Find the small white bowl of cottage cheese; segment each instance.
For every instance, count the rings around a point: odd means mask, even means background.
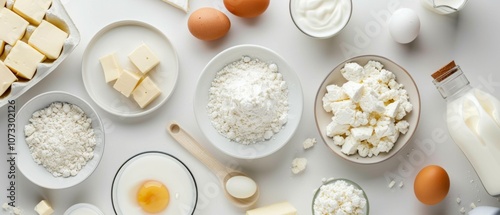
[[[16,131],[17,141],[16,145],[17,157],[17,165],[21,173],[29,180],[38,186],[50,189],[63,189],[79,184],[91,175],[98,166],[104,151],[104,128],[100,118],[90,104],[76,96],[65,92],[53,91],[41,94],[31,99],[22,106],[16,116]]]
[[[369,215],[369,203],[368,198],[362,187],[350,180],[339,178],[337,179],[331,179],[324,181],[322,185],[315,191],[312,202],[312,215],[335,214],[364,215]]]
[[[303,96],[300,81],[294,71],[286,61],[274,51],[258,45],[238,45],[227,49],[216,55],[206,66],[198,81],[194,101],[194,110],[197,121],[202,131],[211,143],[217,148],[228,155],[243,159],[254,159],[267,156],[279,150],[290,140],[298,127],[301,118],[303,106]]]
[[[367,55],[351,58],[341,63],[330,72],[321,85],[317,93],[315,103],[315,114],[316,124],[322,138],[329,148],[342,158],[356,163],[365,164],[378,163],[390,158],[403,148],[410,140],[418,126],[420,114],[420,97],[418,89],[409,72],[389,59],[374,55]]]

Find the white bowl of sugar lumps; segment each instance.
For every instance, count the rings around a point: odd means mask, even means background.
[[[21,107],[16,116],[16,131],[17,141],[16,145],[17,155],[17,165],[21,173],[29,180],[38,186],[50,189],[61,189],[71,187],[80,183],[90,176],[98,166],[104,151],[105,136],[103,124],[96,111],[84,100],[74,95],[65,92],[53,91],[40,94],[27,102]]]
[[[215,147],[230,156],[243,159],[254,159],[267,156],[281,149],[293,136],[299,124],[303,107],[303,96],[300,82],[294,71],[282,57],[270,49],[256,45],[237,45],[221,52],[209,61],[198,80],[194,101],[194,111],[199,126],[206,137]]]
[[[408,71],[394,62],[384,57],[375,55],[365,55],[351,58],[341,63],[328,74],[320,86],[316,96],[314,109],[317,128],[327,146],[336,154],[349,161],[361,164],[372,164],[381,162],[393,156],[403,148],[411,139],[419,124],[420,110],[420,95],[416,84]]]

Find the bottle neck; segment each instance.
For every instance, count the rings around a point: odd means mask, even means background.
[[[452,74],[440,81],[432,80],[438,90],[441,94],[443,98],[449,101],[453,100],[461,96],[467,92],[472,89],[469,82],[467,78],[463,73],[460,67],[456,66],[450,70],[456,70]]]

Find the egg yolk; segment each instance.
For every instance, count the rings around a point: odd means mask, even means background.
[[[169,192],[166,186],[161,183],[157,181],[148,181],[141,185],[137,194],[137,201],[140,206],[145,212],[152,213],[157,213],[162,211],[168,206],[170,198]]]

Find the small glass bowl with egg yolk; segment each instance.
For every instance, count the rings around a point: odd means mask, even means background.
[[[193,215],[197,204],[198,194],[196,182],[189,168],[181,161],[175,157],[166,153],[155,151],[148,151],[136,155],[128,159],[119,169],[115,176],[112,186],[112,203],[115,214],[124,215],[150,214],[161,215]]]

